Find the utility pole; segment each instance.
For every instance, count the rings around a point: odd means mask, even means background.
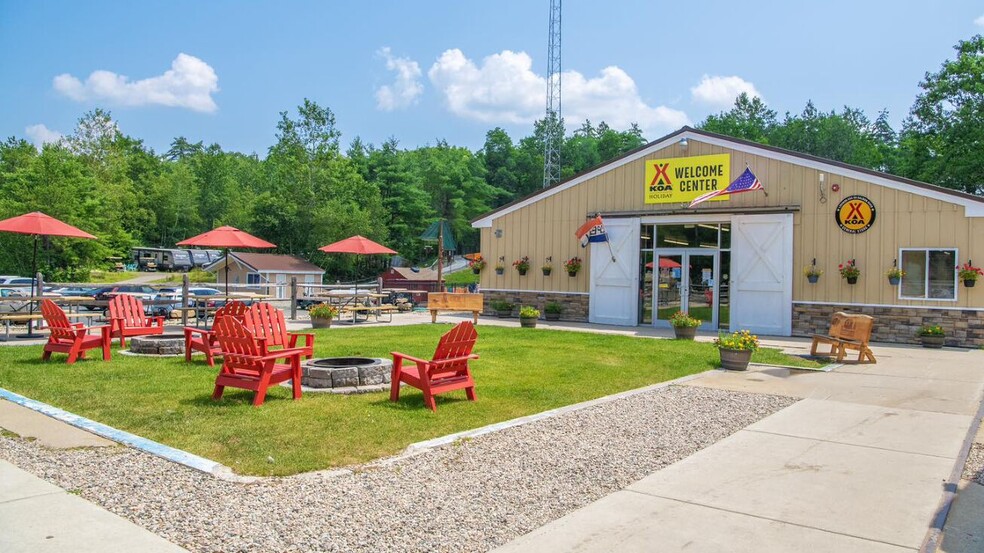
[[[563,141],[563,134],[561,100],[561,14],[562,0],[550,0],[550,12],[548,38],[546,111],[545,116],[545,126],[544,172],[543,187],[546,188],[560,180],[561,166],[560,153]]]

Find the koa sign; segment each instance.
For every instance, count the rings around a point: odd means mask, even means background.
[[[852,195],[843,199],[838,205],[835,211],[835,221],[842,230],[848,233],[855,234],[861,233],[869,229],[875,220],[876,212],[874,204],[866,197],[859,195]]]
[[[725,154],[651,160],[646,161],[645,178],[645,204],[663,203],[687,203],[705,193],[726,188],[730,182],[730,154]],[[729,195],[721,195],[709,201],[721,201],[729,199]]]

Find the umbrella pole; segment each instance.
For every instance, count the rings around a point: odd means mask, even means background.
[[[29,314],[33,317],[34,313],[34,300],[36,289],[37,263],[38,235],[34,234],[34,240],[32,261],[31,290],[29,305]],[[27,333],[17,337],[30,339],[40,337],[41,335],[33,332],[33,318],[30,318],[27,323]]]
[[[225,286],[226,303],[230,302],[229,293],[229,265],[230,261],[229,254],[229,248],[225,248]]]

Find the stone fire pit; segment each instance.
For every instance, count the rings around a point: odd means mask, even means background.
[[[302,368],[302,385],[312,391],[324,391],[336,393],[354,393],[380,391],[388,389],[391,378],[392,361],[388,359],[357,357],[336,357],[332,358],[312,359],[304,362]]]
[[[164,334],[144,336],[139,336],[128,338],[129,346],[129,353],[141,355],[157,355],[161,356],[184,355],[184,334],[171,334]]]

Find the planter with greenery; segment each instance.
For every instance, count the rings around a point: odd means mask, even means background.
[[[934,349],[940,349],[944,346],[945,340],[945,332],[941,325],[926,325],[921,327],[917,334],[923,347]]]
[[[861,272],[859,268],[856,265],[855,259],[850,259],[845,263],[839,264],[838,268],[841,275],[850,285],[856,284]]]
[[[982,276],[984,276],[984,272],[981,268],[972,266],[972,262],[970,261],[961,266],[957,267],[959,277],[967,288],[974,287],[977,280]]]
[[[494,311],[495,310],[498,317],[506,318],[511,316],[514,306],[513,304],[503,300],[495,300],[490,303],[490,305]]]
[[[497,275],[503,275],[504,273],[505,266],[500,262],[501,263],[497,263],[495,267],[495,271]]]
[[[530,328],[535,328],[538,319],[540,315],[540,311],[531,306],[522,306],[519,311],[521,327]]]
[[[576,277],[582,266],[582,262],[581,258],[577,257],[573,257],[563,263],[564,268],[570,277]]]
[[[822,270],[817,268],[816,265],[811,265],[804,268],[804,274],[807,278],[809,283],[813,284],[817,283],[819,277],[823,274]]]
[[[513,262],[513,266],[518,272],[522,276],[526,275],[530,267],[530,262],[528,256],[524,256]]]
[[[759,347],[757,336],[752,334],[747,330],[740,330],[728,335],[721,334],[715,341],[719,349],[722,369],[740,371],[747,370],[752,354]]]
[[[899,285],[901,278],[905,276],[906,272],[900,268],[894,267],[887,271],[886,275],[888,279],[890,285]]]
[[[545,304],[545,319],[549,321],[556,321],[560,319],[560,316],[563,310],[562,304],[555,302],[549,302]]]
[[[690,316],[687,312],[678,311],[669,318],[670,323],[673,327],[676,339],[693,340],[696,334],[697,328],[702,324],[701,320]]]
[[[469,266],[474,274],[479,274],[486,267],[486,263],[483,257],[478,253],[473,260],[469,262]]]
[[[320,303],[310,307],[308,311],[312,326],[312,328],[330,328],[332,319],[338,315],[339,311],[337,307],[326,303]]]
[[[549,276],[552,272],[552,264],[548,262],[547,262],[541,267],[542,273],[545,276]]]

